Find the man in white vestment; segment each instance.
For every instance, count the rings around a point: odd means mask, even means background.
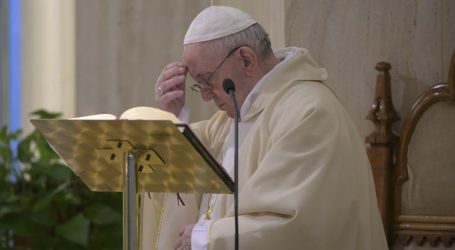
[[[240,108],[239,141],[239,235],[240,249],[374,250],[388,249],[377,204],[373,179],[364,144],[348,114],[334,94],[324,83],[328,76],[326,70],[320,67],[305,49],[292,47],[273,51],[267,34],[260,25],[247,14],[231,7],[211,6],[200,13],[190,25],[184,39],[183,61],[169,64],[163,70],[155,84],[157,106],[184,118],[188,112],[185,102],[185,87],[189,85],[188,74],[196,81],[191,88],[198,90],[204,102],[213,101],[220,109],[208,120],[192,124],[192,129],[232,177],[234,156],[233,139],[233,105],[228,94],[222,88],[223,79],[232,79],[235,85],[237,102]],[[186,205],[178,204],[177,194],[154,194],[150,197],[144,196],[141,246],[142,250],[155,249],[210,249],[223,250],[234,249],[234,214],[233,195],[201,194],[179,194]]]

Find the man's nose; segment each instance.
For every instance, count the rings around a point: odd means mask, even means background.
[[[201,98],[206,102],[210,101],[213,97],[214,96],[213,91],[212,91],[208,88],[201,88],[200,91]]]

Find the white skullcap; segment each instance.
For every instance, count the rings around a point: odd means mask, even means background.
[[[225,6],[210,6],[199,13],[191,23],[186,33],[183,44],[188,44],[208,41],[227,36],[241,31],[249,27],[257,22],[246,13],[238,9]]]

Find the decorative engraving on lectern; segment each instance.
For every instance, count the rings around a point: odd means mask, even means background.
[[[97,148],[98,154],[100,154],[108,163],[117,164],[121,163],[123,161],[123,157],[125,153],[129,152],[134,153],[137,164],[137,169],[138,173],[154,173],[158,170],[153,166],[166,166],[166,163],[153,148],[140,148],[136,147],[128,140],[106,140],[106,144],[108,147]]]

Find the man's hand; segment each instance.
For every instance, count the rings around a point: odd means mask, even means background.
[[[174,246],[174,250],[191,250],[191,239],[193,227],[196,225],[194,224],[188,224],[182,228],[180,232],[179,237],[176,242]]]
[[[187,69],[185,65],[181,62],[175,62],[166,66],[162,71],[159,76],[155,85],[155,99],[157,104],[160,109],[168,111],[175,114],[177,116],[179,115],[184,105],[185,101],[185,81],[187,73]]]

